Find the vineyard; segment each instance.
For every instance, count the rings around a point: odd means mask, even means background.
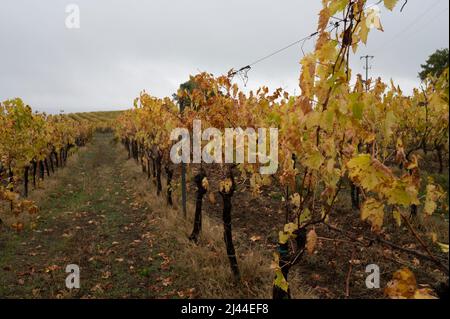
[[[271,92],[266,87],[247,93],[233,81],[234,70],[223,76],[201,73],[192,76],[173,97],[157,98],[144,91],[135,100],[133,109],[121,112],[103,112],[51,115],[35,112],[18,98],[0,103],[0,257],[0,265],[7,275],[1,278],[0,296],[76,298],[80,297],[199,298],[387,298],[428,299],[443,297],[448,289],[448,252],[449,70],[438,76],[431,75],[408,96],[392,81],[386,84],[381,78],[365,80],[350,69],[350,56],[369,41],[369,33],[374,29],[382,30],[381,22],[364,0],[324,0],[319,18],[314,51],[301,58],[300,95],[294,97],[281,89]],[[89,270],[89,287],[79,293],[64,290],[64,266],[72,261],[66,255],[52,259],[44,252],[26,251],[36,260],[46,264],[41,270],[29,265],[26,254],[13,256],[21,241],[36,243],[40,235],[52,242],[62,237],[76,253],[73,261]],[[173,156],[185,151],[195,157],[190,138],[187,148],[181,135],[172,133],[182,127],[189,136],[196,136],[195,121],[222,133],[230,128],[254,128],[240,142],[236,136],[231,142],[232,146],[240,143],[248,149],[243,157],[260,159],[254,163],[239,160],[235,153],[231,165],[220,155],[230,141],[217,134],[203,136],[202,155],[213,159],[211,163],[174,163]],[[269,141],[252,151],[249,144],[260,137],[257,128],[277,129],[278,146]],[[367,289],[368,265],[379,267],[382,273],[380,288]],[[15,288],[14,263],[23,265],[21,272],[27,279],[19,278],[21,288]],[[262,174],[270,161],[277,161],[278,168],[273,175]],[[398,0],[380,1],[390,11],[398,9]],[[53,287],[48,292],[37,289],[40,281]],[[53,174],[60,191],[50,185]],[[119,281],[119,286],[109,282],[112,277]]]

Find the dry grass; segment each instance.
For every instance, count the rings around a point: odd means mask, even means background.
[[[420,225],[422,225],[425,231],[425,233],[429,234],[433,233],[437,235],[438,240],[442,242],[447,243],[449,242],[449,223],[444,217],[440,216],[433,216],[429,218],[424,218]]]
[[[131,181],[129,186],[134,189],[135,196],[134,201],[145,202],[152,212],[148,217],[147,223],[151,223],[157,230],[154,234],[158,241],[158,249],[163,249],[172,261],[171,266],[176,281],[184,287],[195,288],[195,297],[214,299],[228,298],[237,299],[244,298],[255,299],[272,298],[272,290],[273,272],[270,268],[273,250],[257,243],[252,243],[235,229],[234,236],[242,279],[240,283],[235,283],[232,277],[223,239],[223,228],[221,222],[211,218],[204,212],[202,232],[198,246],[188,240],[193,226],[193,216],[194,208],[191,202],[188,207],[188,219],[184,219],[178,207],[171,208],[166,205],[165,195],[157,198],[155,188],[141,171],[141,167],[130,160],[124,164],[124,179]],[[47,199],[49,195],[59,187],[59,181],[73,173],[71,166],[78,161],[83,152],[88,152],[92,146],[90,145],[70,157],[66,168],[58,171],[39,185],[38,189],[31,191],[30,198],[39,204]],[[304,291],[300,288],[305,286],[293,271],[290,280],[293,298],[315,298],[311,291]],[[10,223],[16,222],[15,218],[10,216],[6,209],[5,218],[1,216],[4,221]],[[30,224],[29,215],[25,214],[19,218],[28,219],[26,225]],[[124,155],[122,148],[117,144],[117,153]],[[179,199],[175,193],[174,200],[178,204]]]
[[[152,210],[152,216],[148,217],[159,225],[160,236],[159,240],[167,242],[168,252],[174,261],[176,272],[186,284],[196,288],[198,292],[198,297],[211,299],[230,298],[245,298],[256,299],[271,298],[273,277],[273,272],[270,268],[271,262],[271,251],[262,251],[257,245],[249,247],[237,244],[237,254],[242,280],[237,284],[233,281],[223,238],[223,229],[221,224],[203,214],[202,234],[198,246],[188,240],[193,224],[194,206],[190,203],[188,207],[188,217],[186,221],[177,207],[171,208],[166,205],[164,196],[156,197],[154,186],[149,187],[149,181],[143,176],[136,181],[136,187],[141,190],[142,199]],[[299,278],[293,276],[290,280],[293,298],[304,299],[315,298],[311,291],[301,291],[302,285]],[[130,160],[126,165],[129,171],[140,172],[140,167]],[[236,243],[241,242],[241,235],[234,230],[234,238]],[[174,202],[178,203],[179,199],[174,197]]]

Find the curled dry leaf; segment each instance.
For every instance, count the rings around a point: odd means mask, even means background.
[[[202,183],[202,187],[207,191],[209,191],[209,182],[207,178],[205,178],[207,177],[203,178]]]
[[[253,242],[260,241],[261,240],[261,236],[253,236],[249,239]]]
[[[46,273],[48,273],[56,271],[61,269],[62,268],[57,265],[52,265],[48,267],[45,270]]]
[[[311,255],[314,253],[316,246],[318,237],[316,232],[313,228],[307,235],[307,239],[306,248],[309,254]]]

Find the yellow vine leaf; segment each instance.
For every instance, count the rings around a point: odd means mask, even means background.
[[[417,188],[409,184],[405,181],[399,180],[390,184],[388,188],[382,190],[384,194],[387,198],[389,204],[394,205],[400,205],[404,207],[408,207],[411,205],[419,205],[420,203],[418,196],[418,192]]]
[[[430,232],[428,235],[430,239],[433,243],[437,243],[438,241],[438,234],[435,232]]]
[[[291,195],[291,197],[290,201],[292,205],[295,205],[293,206],[297,208],[297,209],[300,208],[301,202],[301,198],[299,194],[298,193],[294,193],[296,194]]]
[[[207,177],[203,178],[202,183],[202,187],[206,190],[208,191],[209,189],[209,182],[207,178],[205,178]]]
[[[418,159],[416,155],[412,155],[412,159],[411,162],[409,162],[406,168],[409,170],[413,170],[414,169],[419,168],[419,164]]]
[[[428,288],[423,288],[425,289],[417,289],[415,293],[413,299],[423,300],[432,299],[439,299],[434,295],[434,291],[433,290]]]
[[[288,223],[290,224],[286,224],[284,228],[284,232],[287,233],[292,236],[293,233],[297,230],[298,230],[298,225],[297,225],[293,223]]]
[[[14,192],[8,191],[4,192],[4,196],[3,194],[5,200],[11,201],[15,201],[19,200],[20,195]]]
[[[427,288],[417,289],[417,282],[414,274],[407,268],[403,268],[394,273],[393,278],[387,285],[384,292],[386,296],[392,299],[438,299],[435,295],[434,290]]]
[[[386,8],[392,11],[395,7],[398,2],[398,0],[384,0],[384,4]]]
[[[219,186],[220,192],[225,193],[225,194],[230,193],[231,189],[233,184],[231,178],[230,180],[229,178],[225,180],[220,182],[220,188]]]
[[[321,167],[324,162],[324,158],[320,151],[316,151],[308,157],[304,162],[304,165],[312,169],[317,170]]]
[[[329,19],[330,21],[331,15],[330,10],[327,8],[325,8],[320,12],[319,17],[319,21],[318,30],[321,31],[325,30],[328,25]]]
[[[334,61],[337,53],[336,47],[337,43],[333,41],[329,41],[323,45],[317,53],[318,59],[322,62]]]
[[[393,278],[387,285],[384,292],[386,296],[392,299],[409,299],[413,298],[417,289],[417,284],[416,279],[413,273],[407,268],[403,268],[394,273]]]
[[[400,227],[402,224],[402,217],[401,213],[398,209],[394,209],[393,214],[394,220],[395,220],[398,227]]]
[[[389,138],[390,138],[393,132],[394,127],[397,125],[398,125],[398,120],[393,111],[388,111],[385,116],[384,134],[384,138],[388,139]]]
[[[443,252],[448,254],[449,252],[449,246],[448,244],[438,243],[437,243],[441,250]]]
[[[381,31],[384,31],[382,26],[379,13],[379,9],[373,8],[372,8],[367,11],[367,19],[366,23],[369,28],[375,28]]]
[[[432,184],[428,184],[426,190],[426,199],[424,208],[424,212],[427,216],[431,216],[436,211],[437,207],[438,207],[437,202],[444,194],[439,188],[438,186]]]
[[[300,224],[302,224],[311,220],[312,216],[311,211],[307,208],[305,208],[300,217]]]
[[[280,269],[279,269],[275,271],[276,277],[274,281],[274,285],[279,288],[286,292],[288,292],[289,288],[289,285],[282,272]]]
[[[285,244],[289,241],[290,235],[288,233],[281,231],[279,233],[279,243],[281,244]]]
[[[328,0],[329,4],[330,14],[333,15],[344,10],[349,3],[349,0],[331,0],[333,1]]]
[[[313,92],[315,80],[316,64],[316,56],[312,54],[307,54],[301,61],[302,69],[303,71],[300,78],[300,87],[302,91],[302,94],[309,103],[309,98],[313,98]]]
[[[363,17],[361,22],[360,24],[359,31],[358,35],[361,40],[364,44],[367,44],[368,38],[368,37],[370,30],[367,23],[367,18],[365,17]]]
[[[361,208],[361,219],[364,221],[369,221],[372,226],[372,230],[375,232],[380,232],[383,225],[384,219],[384,208],[385,208],[384,204],[372,198],[370,198],[364,202]]]
[[[397,204],[399,199],[401,203],[405,202],[404,192],[406,193],[408,202],[416,201],[414,197],[409,194],[412,190],[402,183],[396,181],[391,170],[379,161],[375,159],[373,160],[370,154],[362,154],[350,160],[347,164],[347,168],[349,169],[349,175],[352,180],[368,191],[378,191],[376,192],[384,191],[385,195],[389,198],[391,204]],[[388,188],[384,187],[389,184]],[[399,187],[394,187],[396,185]]]

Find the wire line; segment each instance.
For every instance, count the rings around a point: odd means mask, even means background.
[[[294,42],[272,53],[253,62],[248,65],[251,67],[268,59],[290,48],[300,43],[310,39],[318,34],[318,32],[315,32],[310,35]]]

